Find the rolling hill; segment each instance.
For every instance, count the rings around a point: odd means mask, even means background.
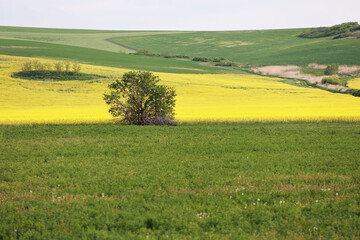
[[[305,29],[287,29],[283,30],[268,30],[246,31],[214,32],[198,32],[174,34],[168,34],[145,37],[141,36],[122,38],[116,38],[112,40],[135,49],[148,49],[154,52],[159,52],[167,50],[174,54],[184,54],[193,57],[197,56],[216,57],[224,57],[236,62],[244,64],[277,65],[284,65],[288,64],[301,65],[306,65],[310,63],[328,64],[333,63],[354,65],[355,64],[360,65],[360,39],[339,39],[333,40],[331,37],[318,39],[305,39],[297,36]]]
[[[360,65],[360,39],[340,39],[332,40],[331,38],[311,39],[298,38],[298,35],[306,29],[265,30],[243,31],[186,32],[168,31],[115,31],[93,30],[55,29],[8,27],[2,26],[0,30],[0,54],[20,56],[56,58],[73,60],[93,64],[117,67],[156,71],[160,72],[185,73],[234,73],[234,68],[217,68],[192,62],[187,60],[171,59],[165,59],[156,57],[136,56],[125,53],[133,52],[112,42],[118,43],[134,49],[147,49],[157,53],[169,51],[173,54],[183,54],[192,57],[198,56],[205,57],[224,57],[241,64],[272,65],[285,65],[289,64],[302,65],[315,62],[321,64],[337,63],[339,64]]]

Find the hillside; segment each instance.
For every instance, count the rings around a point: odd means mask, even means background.
[[[88,30],[58,29],[32,28],[9,27],[0,27],[0,54],[31,57],[40,57],[69,60],[98,65],[162,72],[181,73],[216,73],[222,70],[209,66],[204,66],[194,62],[188,61],[181,61],[173,59],[168,59],[154,58],[143,56],[136,56],[127,54],[129,50],[106,40],[112,37],[118,37],[141,36],[161,34],[176,34],[179,32],[166,32],[116,31]]]
[[[308,38],[312,38],[333,37],[333,39],[345,38],[350,37],[355,37],[355,33],[360,30],[360,25],[356,22],[347,22],[349,23],[344,23],[335,25],[330,27],[323,27],[315,28],[308,30],[305,31],[300,34],[299,37]]]
[[[337,63],[342,64],[355,64],[360,65],[360,39],[337,39],[332,41],[332,37],[316,39],[305,39],[297,36],[306,29],[287,29],[283,30],[268,30],[246,31],[212,32],[200,32],[184,33],[173,35],[168,34],[142,37],[142,36],[122,38],[116,38],[112,40],[136,49],[148,49],[154,52],[169,51],[174,54],[182,54],[191,56],[224,57],[236,62],[245,64],[276,65],[284,65],[288,64],[301,65],[305,65],[315,62],[321,64]]]
[[[234,69],[210,67],[184,60],[137,56],[126,54],[132,51],[105,40],[110,40],[134,49],[147,49],[157,53],[168,51],[172,54],[181,54],[193,57],[224,57],[238,63],[245,64],[270,65],[285,65],[289,64],[304,65],[315,62],[321,64],[337,63],[350,65],[355,64],[360,65],[360,39],[337,39],[333,41],[331,37],[315,39],[305,39],[297,36],[308,29],[261,30],[247,31],[182,32],[172,31],[115,31],[29,28],[7,27],[0,27],[0,54],[37,57],[59,58],[79,61],[92,64],[165,72],[198,73],[205,73],[234,72]],[[32,48],[23,48],[28,46]]]
[[[90,48],[81,47],[35,41],[31,41],[8,39],[0,39],[0,54],[16,56],[37,57],[78,61],[84,63],[107,66],[153,71],[179,73],[215,73],[221,70],[210,66],[200,65],[194,62],[160,58],[155,58],[144,56],[140,56],[130,55],[122,53],[118,53]]]
[[[122,48],[117,45],[103,40],[111,38],[118,37],[125,38],[123,37],[145,36],[163,34],[175,34],[180,32],[162,31],[119,31],[97,30],[89,30],[67,29],[36,28],[18,27],[14,27],[0,26],[0,38],[16,39],[21,40],[28,40],[40,42],[44,42],[75,46],[98,49],[113,52],[119,52],[126,53],[131,52],[124,48]]]

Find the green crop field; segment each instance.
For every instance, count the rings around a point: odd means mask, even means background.
[[[31,57],[42,57],[54,59],[60,59],[69,60],[98,65],[135,69],[161,72],[184,73],[216,73],[222,70],[214,67],[201,65],[195,62],[172,59],[158,58],[144,56],[130,55],[122,53],[117,53],[95,49],[57,44],[32,41],[5,39],[0,39],[0,54]]]
[[[181,33],[183,32],[159,31],[117,31],[95,30],[60,29],[42,28],[35,28],[13,27],[0,26],[0,38],[16,39],[21,40],[27,40],[60,44],[75,46],[85,47],[114,52],[133,52],[117,45],[103,40],[111,38],[120,38],[138,36],[146,36],[162,34],[172,34]]]
[[[0,27],[0,54],[23,56],[58,58],[80,61],[86,63],[163,72],[186,73],[222,73],[226,72],[233,73],[239,71],[232,68],[217,68],[206,66],[186,60],[166,59],[155,57],[136,56],[125,54],[134,51],[115,44],[118,43],[134,49],[147,49],[157,53],[169,51],[173,54],[183,54],[192,57],[198,56],[203,57],[224,57],[238,63],[245,64],[270,65],[277,64],[283,65],[292,64],[304,66],[309,63],[327,64],[331,63],[360,65],[360,39],[340,39],[332,40],[331,38],[307,39],[296,37],[305,29],[265,30],[243,31],[186,32],[168,31],[114,31],[92,30],[52,29],[8,27]],[[9,48],[9,46],[42,47],[37,49]]]
[[[209,66],[204,66],[194,62],[174,59],[167,59],[125,54],[132,51],[105,40],[110,38],[117,37],[142,36],[162,34],[178,34],[181,32],[164,32],[154,31],[150,32],[136,31],[118,31],[55,29],[30,28],[10,27],[0,27],[0,54],[19,56],[38,57],[42,57],[54,59],[61,59],[106,66],[162,72],[181,73],[215,73],[222,72],[225,70]]]
[[[0,127],[0,239],[51,239],[55,238],[108,239],[130,238],[143,239],[147,238],[154,239],[220,239],[260,238],[267,239],[355,239],[359,237],[360,221],[359,192],[360,182],[359,159],[360,123],[255,123],[251,124],[204,124],[182,125],[175,127],[99,125],[54,125],[7,127]]]
[[[159,52],[167,50],[174,54],[185,54],[193,57],[197,56],[214,57],[224,57],[236,62],[253,64],[270,65],[276,64],[283,65],[291,64],[300,65],[305,65],[312,62],[323,64],[337,63],[342,64],[355,64],[360,65],[360,39],[342,39],[332,40],[331,38],[311,39],[307,39],[296,37],[305,29],[287,29],[283,30],[265,30],[243,31],[213,32],[200,32],[186,33],[167,35],[169,34],[142,37],[142,36],[122,38],[116,38],[112,40],[136,49],[147,49],[155,52]]]

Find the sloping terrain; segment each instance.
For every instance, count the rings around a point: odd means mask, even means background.
[[[156,58],[144,56],[128,55],[128,54],[105,51],[96,49],[73,46],[33,41],[6,39],[0,39],[0,54],[31,57],[39,57],[77,61],[84,63],[106,66],[119,67],[131,69],[165,72],[182,73],[215,73],[222,70],[214,67],[199,65],[200,64],[190,61],[184,61],[173,59]]]
[[[66,45],[83,47],[114,52],[121,52],[125,53],[132,52],[131,50],[125,48],[119,47],[120,46],[104,40],[115,37],[120,38],[138,36],[146,36],[162,34],[175,34],[180,32],[164,31],[117,31],[95,30],[60,29],[42,28],[9,27],[0,26],[0,38],[24,40],[53,43]]]
[[[118,37],[141,36],[161,34],[177,34],[180,32],[138,31],[114,31],[92,30],[57,29],[35,28],[7,27],[0,27],[0,54],[19,56],[36,57],[42,57],[56,59],[62,59],[99,65],[151,71],[181,73],[215,73],[223,70],[209,66],[202,66],[195,62],[172,59],[153,58],[144,56],[137,56],[126,54],[134,51],[109,41],[109,38]]]
[[[174,54],[184,54],[193,57],[197,56],[216,57],[224,57],[236,62],[244,64],[277,65],[285,65],[289,64],[298,65],[306,65],[310,63],[328,64],[332,63],[345,64],[355,64],[360,65],[360,39],[340,39],[332,40],[332,38],[310,39],[305,39],[297,36],[305,29],[287,29],[283,30],[267,30],[245,31],[211,32],[197,32],[168,35],[169,34],[141,37],[142,36],[111,39],[135,49],[148,49],[154,52],[159,52],[167,50]]]
[[[232,61],[242,64],[271,65],[285,65],[289,64],[305,66],[310,63],[326,64],[333,63],[354,65],[360,65],[360,39],[338,39],[332,40],[331,37],[318,39],[305,39],[298,36],[304,29],[265,30],[243,31],[186,32],[170,31],[115,31],[93,30],[53,29],[34,28],[0,27],[0,54],[39,57],[59,57],[94,64],[166,72],[190,72],[194,73],[201,68],[203,73],[230,72],[234,70],[225,68],[217,69],[201,66],[197,63],[190,63],[186,60],[181,60],[153,58],[145,58],[141,56],[131,56],[123,53],[134,52],[130,49],[147,49],[157,53],[168,51],[172,54],[181,54],[193,57],[224,57]],[[30,49],[26,51],[13,49],[5,49],[1,46],[11,46],[10,40],[28,40],[21,43],[25,46],[31,46],[36,43],[41,44],[52,43],[58,46],[46,52],[38,53]],[[69,47],[82,47],[80,48],[72,48],[67,56],[65,53]],[[129,49],[113,43],[114,41],[130,48]],[[131,64],[135,60],[138,64]],[[192,71],[188,68],[196,68]],[[16,42],[12,45],[17,46]],[[173,65],[168,67],[165,65]]]

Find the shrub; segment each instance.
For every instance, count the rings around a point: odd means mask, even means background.
[[[167,55],[169,56],[164,56],[164,58],[176,58],[185,59],[189,59],[190,57],[186,55]]]
[[[151,51],[144,49],[138,49],[135,54],[142,55],[151,55],[152,54]]]
[[[76,63],[73,63],[73,70],[74,74],[79,74],[81,69],[81,68],[80,64]]]
[[[54,63],[55,72],[56,70],[59,74],[60,73],[63,71],[63,64],[61,62],[58,62]]]
[[[71,64],[69,63],[71,62],[64,62],[65,71],[68,72],[70,71]]]
[[[230,61],[222,61],[214,65],[217,66],[223,66],[227,67],[236,66],[236,64]]]
[[[176,121],[173,120],[175,119],[165,116],[158,116],[158,117],[147,119],[145,119],[144,124],[145,125],[162,125],[175,126],[177,125]]]
[[[336,77],[324,77],[321,82],[323,84],[330,84],[339,85],[341,83],[339,79]]]
[[[171,55],[169,51],[164,51],[160,53],[161,56],[165,58],[169,58]]]
[[[360,89],[350,89],[345,92],[348,93],[354,96],[359,97],[360,97]]]
[[[342,38],[350,36],[354,31],[360,30],[360,25],[356,22],[347,22],[349,23],[344,23],[336,25],[329,27],[324,27],[314,28],[304,32],[297,36],[307,38],[318,38],[325,37],[334,36],[333,39]]]
[[[24,72],[28,72],[32,71],[32,62],[30,61],[23,63],[22,67],[22,71]]]
[[[184,55],[171,55],[169,51],[164,51],[160,54],[154,53],[153,54],[150,50],[140,49],[133,53],[131,54],[136,55],[141,55],[157,57],[170,58],[177,58],[188,59],[191,57]]]
[[[219,57],[195,57],[191,60],[193,61],[208,62],[215,62],[230,61],[226,59],[227,58]]]
[[[327,66],[324,72],[326,76],[327,75],[332,75],[337,73],[339,69],[339,65],[337,64],[331,64],[327,65]]]
[[[346,32],[339,34],[333,37],[333,39],[336,39],[345,38],[349,37],[353,35],[352,32],[351,33],[348,29]]]
[[[36,71],[43,71],[44,69],[43,64],[36,60],[34,60],[32,64],[32,66],[35,72]]]

